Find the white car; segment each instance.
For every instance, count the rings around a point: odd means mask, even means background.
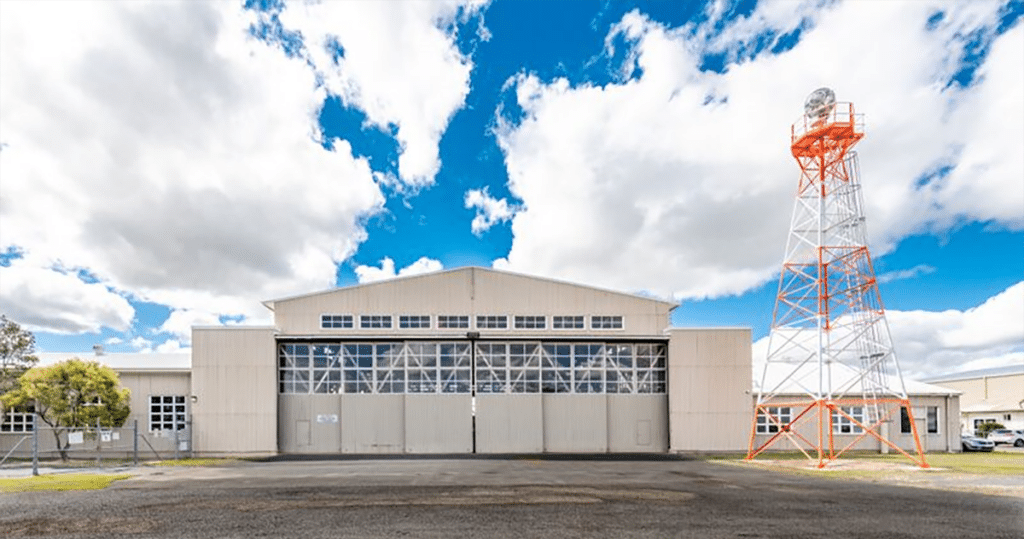
[[[996,445],[1003,444],[1011,444],[1017,447],[1024,447],[1024,431],[1020,430],[1000,429],[989,432],[987,439],[991,441]]]
[[[964,452],[975,451],[990,452],[994,450],[995,444],[991,441],[986,439],[968,435],[962,435],[961,439],[962,441],[962,449]]]

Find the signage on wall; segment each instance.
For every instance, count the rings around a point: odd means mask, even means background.
[[[317,417],[317,423],[338,423],[338,415],[334,414],[318,414]]]

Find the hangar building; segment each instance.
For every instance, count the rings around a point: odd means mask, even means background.
[[[449,453],[660,452],[680,450],[743,450],[750,417],[751,330],[668,328],[674,304],[645,297],[477,267],[467,267],[264,302],[274,313],[273,327],[197,327],[193,329],[191,409],[194,447],[197,453]]]

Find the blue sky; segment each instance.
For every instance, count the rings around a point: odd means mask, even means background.
[[[34,330],[41,351],[83,351],[100,342],[112,351],[187,349],[191,324],[268,322],[261,300],[392,276],[469,265],[489,266],[679,300],[672,322],[680,326],[750,326],[757,341],[768,332],[798,169],[788,151],[789,127],[810,90],[828,85],[867,116],[867,137],[859,146],[871,248],[902,366],[914,376],[1023,362],[1024,353],[1024,2],[551,2],[434,2],[46,3],[50,10],[17,0],[0,6],[0,310]]]

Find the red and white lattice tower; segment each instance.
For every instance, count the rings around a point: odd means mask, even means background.
[[[791,149],[801,172],[773,318],[766,360],[758,389],[747,459],[751,459],[772,445],[786,439],[822,468],[869,436],[914,460],[920,467],[926,467],[917,428],[893,347],[868,248],[857,156],[851,149],[863,136],[863,116],[855,113],[852,103],[836,103],[833,91],[825,87],[812,93],[805,105],[805,113],[792,127]],[[888,439],[891,422],[897,432],[908,423],[917,453],[914,457]],[[843,447],[837,447],[836,434],[842,435]]]

